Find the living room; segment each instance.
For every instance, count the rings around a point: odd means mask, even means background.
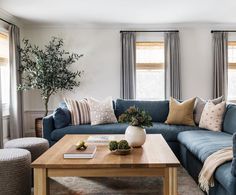
[[[209,0],[205,1],[138,1],[130,0],[126,1],[116,0],[58,1],[0,0],[0,68],[1,72],[0,117],[0,194],[115,194],[189,194],[232,195],[236,194],[236,150],[235,122],[236,112],[236,28],[235,2],[231,0],[226,2]],[[108,139],[105,146],[97,145],[95,155],[90,159],[69,159],[63,158],[70,147],[75,145],[79,152],[87,151],[95,139]],[[127,140],[127,151],[119,151],[119,140]],[[24,162],[19,160],[19,151],[24,157]],[[134,137],[143,143],[133,142]],[[117,143],[117,151],[112,150]]]

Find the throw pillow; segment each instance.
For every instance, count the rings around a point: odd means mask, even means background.
[[[193,118],[193,111],[196,97],[182,102],[181,103],[179,102],[173,98],[170,99],[169,108],[169,113],[166,122],[167,124],[178,125],[186,125],[195,126],[195,124]]]
[[[87,99],[78,100],[66,99],[65,100],[66,104],[71,113],[71,117],[72,123],[73,125],[82,124],[89,124],[91,122],[90,117],[90,110]]]
[[[62,128],[69,125],[71,120],[70,113],[70,111],[68,109],[59,107],[59,108],[56,109],[53,113],[54,125],[56,129]]]
[[[214,131],[221,131],[222,127],[223,119],[226,108],[226,102],[224,101],[216,105],[211,101],[208,101],[203,110],[202,115],[200,121],[199,127],[202,128],[208,129]]]
[[[101,101],[97,100],[93,98],[89,98],[88,101],[90,109],[91,123],[91,125],[105,124],[112,123],[117,123],[117,119],[114,113],[113,105],[112,102],[112,98],[106,98],[105,100]]]
[[[203,110],[207,102],[207,101],[202,99],[198,97],[196,98],[196,102],[194,110],[194,120],[197,125],[199,124]],[[221,96],[221,97],[211,100],[214,104],[218,104],[222,102],[223,100],[223,96]]]

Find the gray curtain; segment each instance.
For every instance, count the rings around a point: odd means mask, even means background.
[[[20,34],[19,29],[18,27],[14,25],[10,25],[9,30],[9,50],[10,76],[10,108],[10,139],[22,137],[23,135],[22,111],[22,94],[21,92],[17,90],[17,86],[20,82],[21,80],[19,71],[20,61],[19,46],[20,48]]]
[[[122,51],[122,57],[121,76],[121,97],[124,99],[135,99],[136,95],[136,36],[134,32],[123,32],[121,33]]]
[[[166,32],[164,35],[165,55],[165,97],[167,100],[170,96],[177,99],[181,99],[181,92],[180,73],[180,52],[179,33],[177,32]]]
[[[222,96],[226,99],[227,99],[228,87],[228,33],[226,32],[214,32],[213,34],[212,32],[213,38],[213,64],[214,68],[213,77],[213,98],[216,98]]]

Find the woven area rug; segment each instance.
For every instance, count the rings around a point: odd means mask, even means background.
[[[50,195],[84,195],[88,194],[97,195],[114,195],[112,194],[119,195],[141,195],[139,194],[161,195],[163,194],[162,187],[162,179],[160,178],[116,178],[90,178],[68,177],[62,178],[50,178]],[[198,187],[196,183],[193,180],[183,168],[178,168],[178,195],[203,195],[202,191]]]

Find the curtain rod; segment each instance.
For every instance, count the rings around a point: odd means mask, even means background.
[[[0,19],[1,20],[6,23],[10,25],[14,25],[14,24],[5,20],[1,18]]]
[[[134,31],[130,30],[126,30],[128,31],[120,31],[120,33],[127,32],[180,32],[177,30],[152,30],[148,31],[147,29],[147,31],[143,30],[132,30]]]
[[[236,32],[236,30],[211,30],[211,33],[218,32]]]

